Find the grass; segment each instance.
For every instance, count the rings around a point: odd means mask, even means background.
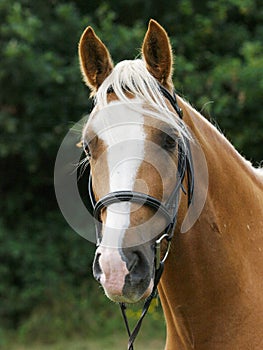
[[[78,339],[78,338],[67,340],[62,340],[56,343],[52,344],[26,344],[10,344],[2,350],[68,350],[122,350],[127,349],[127,336],[115,334],[110,337],[101,337],[89,339]],[[159,350],[164,348],[164,340],[162,336],[160,338],[156,338],[156,330],[154,330],[152,336],[147,339],[142,333],[138,335],[135,345],[136,350],[143,350],[148,349],[155,350]]]
[[[20,332],[6,334],[0,342],[0,349],[3,350],[123,350],[127,349],[128,337],[118,309],[114,309],[114,313],[108,313],[108,315],[104,315],[104,319],[100,321],[96,327],[91,328],[89,323],[83,324],[79,334],[75,328],[75,332],[61,332],[60,327],[56,327],[56,318],[49,318],[43,321],[39,312],[28,323]],[[135,350],[143,350],[147,349],[156,350],[164,349],[165,339],[165,326],[162,314],[154,312],[150,310],[144,321],[141,329],[135,342]],[[134,326],[135,322],[139,315],[137,310],[129,309],[128,315],[131,326]],[[64,326],[68,323],[64,320]],[[61,325],[61,321],[57,324]],[[49,322],[49,327],[46,323]],[[84,332],[84,327],[87,330]]]
[[[56,290],[57,294],[53,294],[32,311],[31,314],[20,323],[18,329],[2,329],[0,326],[0,350],[123,350],[127,349],[128,338],[118,305],[110,302],[98,288],[90,283],[88,289],[85,285],[82,291],[80,286],[77,293],[73,292],[70,288],[62,287]],[[151,305],[135,343],[135,350],[145,350],[143,349],[159,350],[164,348],[165,340],[165,324],[160,305],[157,299],[154,299]],[[142,305],[130,305],[127,310],[127,315],[131,329],[132,329],[139,318],[142,310]]]

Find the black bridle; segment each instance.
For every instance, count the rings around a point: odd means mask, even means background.
[[[98,247],[101,243],[101,228],[102,224],[101,219],[101,210],[115,203],[126,202],[133,202],[150,207],[162,214],[166,219],[167,225],[161,236],[155,242],[155,268],[154,285],[151,294],[146,300],[143,307],[142,313],[132,332],[131,333],[126,314],[126,305],[123,303],[119,303],[129,337],[128,350],[133,350],[133,344],[140,329],[143,320],[148,310],[152,300],[156,295],[157,291],[157,287],[163,272],[164,267],[164,263],[168,255],[177,220],[178,205],[180,190],[184,193],[188,195],[188,206],[190,205],[193,197],[194,183],[194,177],[192,159],[189,140],[185,138],[184,142],[178,140],[178,154],[177,181],[174,189],[167,201],[164,204],[157,199],[147,194],[133,191],[117,191],[109,193],[96,202],[92,187],[92,178],[90,172],[89,179],[89,195],[93,208],[93,213],[95,221],[97,244]],[[176,93],[171,93],[161,85],[160,90],[165,98],[167,98],[181,120],[183,116],[181,108],[177,105]],[[161,257],[161,244],[163,240],[167,240],[167,249],[162,259]],[[187,173],[187,191],[183,183]]]

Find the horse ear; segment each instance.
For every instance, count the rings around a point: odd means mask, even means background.
[[[96,35],[92,28],[90,26],[85,29],[82,35],[79,44],[79,53],[80,65],[83,76],[85,82],[91,89],[96,91],[113,69],[113,64],[109,53],[106,47],[102,42]]]
[[[172,85],[172,79],[173,57],[170,41],[166,32],[156,21],[151,19],[149,23],[148,29],[145,36],[142,47],[142,53],[148,70],[162,85],[170,89]]]

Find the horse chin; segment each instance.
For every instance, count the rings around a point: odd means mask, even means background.
[[[120,293],[116,293],[116,291],[104,289],[104,291],[106,295],[111,301],[119,303],[123,303],[134,304],[143,300],[150,296],[151,293],[153,288],[153,280],[151,280],[149,285],[146,290],[138,294],[138,290],[132,290],[123,294],[122,292]]]

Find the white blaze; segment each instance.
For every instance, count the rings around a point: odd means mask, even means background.
[[[117,102],[111,102],[109,106],[99,111],[92,123],[93,128],[95,132],[103,141],[107,147],[107,159],[109,174],[109,192],[124,190],[131,191],[133,190],[139,168],[144,158],[144,143],[145,139],[144,126],[144,119],[143,115],[129,108],[129,105]],[[104,226],[103,245],[109,245],[115,247],[120,247],[122,238],[130,223],[130,202],[122,202],[110,205],[107,210],[107,218]]]
[[[135,182],[139,168],[144,158],[144,143],[145,137],[143,124],[144,120],[143,115],[128,108],[127,104],[122,104],[114,102],[107,107],[98,112],[92,124],[95,132],[101,140],[102,139],[106,146],[107,157],[102,158],[107,160],[109,175],[109,192],[124,190],[133,191]],[[130,224],[130,202],[121,202],[110,205],[107,209],[106,221],[103,226],[102,242],[96,252],[100,254],[100,265],[102,272],[100,282],[109,298],[116,301],[121,300],[122,296],[123,288],[125,284],[125,276],[129,273],[126,264],[117,248],[122,247],[122,243],[124,235]],[[111,248],[115,248],[113,253]]]

